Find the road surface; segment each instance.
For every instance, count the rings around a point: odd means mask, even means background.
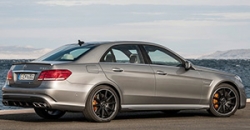
[[[118,115],[115,119],[108,123],[97,123],[87,122],[83,115],[80,113],[68,113],[60,119],[56,120],[48,120],[42,119],[36,115],[32,109],[14,110],[0,110],[0,130],[15,130],[19,129],[30,130],[66,130],[70,129],[75,130],[122,130],[181,130],[250,130],[250,103],[248,103],[246,108],[242,110],[238,110],[232,117],[226,118],[219,118],[210,116],[207,112],[202,110],[194,111],[183,111],[178,114],[170,116],[163,113],[159,111],[149,112],[138,112],[122,113]]]

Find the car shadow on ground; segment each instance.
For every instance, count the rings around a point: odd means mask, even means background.
[[[159,111],[153,111],[133,112],[123,112],[118,114],[114,120],[127,120],[134,119],[132,120],[141,119],[147,119],[166,118],[179,118],[198,117],[212,117],[209,113],[203,110],[195,110],[191,111],[182,111],[176,114],[167,114],[163,112]],[[36,122],[34,123],[41,122],[88,122],[81,113],[66,113],[62,118],[58,119],[52,119],[54,120],[47,119],[43,119],[34,113],[30,113],[28,114],[16,114],[0,115],[0,120],[9,120],[25,122]]]
[[[212,117],[207,111],[201,110],[190,110],[186,111],[181,111],[178,113],[166,113],[159,111],[153,111],[137,112],[126,112],[118,114],[118,116],[114,119],[118,120],[127,119],[141,119],[145,118],[143,119],[156,118],[179,118],[194,117],[198,116],[207,117]]]

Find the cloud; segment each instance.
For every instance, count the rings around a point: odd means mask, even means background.
[[[168,13],[165,12],[133,12],[130,14],[137,15],[163,15]]]
[[[58,5],[61,6],[73,6],[86,5],[99,4],[118,5],[131,5],[135,4],[144,5],[203,5],[222,6],[226,6],[231,5],[235,6],[240,5],[250,5],[250,1],[248,0],[238,0],[240,1],[232,0],[191,0],[46,0],[37,2],[39,4],[54,6]]]
[[[21,3],[15,0],[16,4],[2,5],[0,9],[3,17],[0,21],[0,34],[1,44],[22,45],[30,45],[34,44],[38,47],[49,47],[54,48],[63,44],[75,42],[79,39],[87,41],[103,41],[126,40],[136,40],[154,42],[162,44],[187,55],[193,56],[205,53],[234,47],[249,48],[250,18],[249,0],[215,0],[153,0],[71,0],[38,0],[20,5]],[[2,4],[8,4],[8,2],[0,2]]]
[[[207,17],[209,18],[203,18],[207,20],[209,19],[216,20],[250,20],[250,12],[242,12],[238,13],[214,13],[200,14],[206,16],[211,16],[209,17],[214,16],[217,18],[211,18]]]
[[[241,25],[250,24],[249,22],[234,22],[218,21],[211,21],[201,20],[203,21],[195,20],[155,20],[157,21],[143,22],[126,23],[119,24],[121,25],[128,26],[167,26],[172,27],[176,26],[181,27],[203,27],[220,26],[226,26],[237,25]]]
[[[250,23],[242,21],[238,22],[215,21],[177,20],[154,20],[156,21],[142,22],[131,22],[111,25],[107,26],[107,25],[95,27],[76,27],[48,28],[34,28],[30,29],[26,28],[16,29],[2,29],[0,32],[0,36],[3,37],[12,39],[25,38],[49,39],[53,40],[56,39],[60,39],[60,41],[75,41],[80,38],[83,38],[87,40],[142,40],[140,39],[156,41],[157,40],[163,41],[166,40],[174,40],[179,41],[183,40],[208,39],[227,39],[230,37],[230,39],[240,36],[241,39],[246,37],[247,32],[245,32],[245,35],[238,33],[234,34],[234,36],[229,35],[228,34],[230,30],[235,28],[242,29],[242,32],[247,30],[244,28],[250,25]]]

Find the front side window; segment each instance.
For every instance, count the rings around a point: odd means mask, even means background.
[[[104,62],[108,62],[125,63],[130,63],[139,64],[144,63],[144,61],[142,57],[139,49],[137,45],[119,45],[115,46],[110,49],[109,50],[102,59],[101,61]]]
[[[172,56],[171,53],[164,49],[159,47],[147,45],[144,46],[144,47],[153,65],[154,64],[159,65],[176,66],[181,66],[182,64],[181,60],[175,57],[172,53]]]
[[[74,61],[76,60],[91,50],[97,46],[98,45],[93,44],[89,44],[81,46],[80,46],[76,44],[73,44],[69,45],[63,46],[59,48],[54,50],[47,54],[35,60],[36,61]]]

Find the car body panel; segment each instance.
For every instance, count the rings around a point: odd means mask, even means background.
[[[117,42],[85,43],[86,45],[91,44],[96,44],[95,48],[85,54],[76,60],[70,61],[41,61],[40,59],[27,63],[14,64],[11,68],[13,75],[13,79],[7,81],[2,89],[3,93],[3,104],[8,106],[35,107],[32,103],[37,102],[46,103],[46,108],[51,109],[55,109],[67,111],[83,111],[90,92],[96,87],[100,85],[104,85],[109,86],[114,89],[119,97],[122,111],[131,110],[171,110],[175,109],[179,110],[188,109],[208,109],[211,95],[215,87],[223,83],[228,83],[235,87],[240,96],[240,101],[239,108],[244,108],[246,105],[246,96],[243,85],[240,81],[236,79],[234,75],[193,65],[189,68],[184,68],[186,60],[174,52],[167,48],[157,44],[145,42],[131,41],[121,41]],[[140,46],[145,64],[117,63],[101,62],[101,59],[106,52],[113,46],[118,45],[130,45],[132,44]],[[180,59],[183,64],[182,66],[176,67],[152,64],[148,58],[147,53],[142,48],[143,45],[150,45],[159,47],[164,49]],[[52,69],[66,69],[71,71],[72,73],[65,81],[37,81],[38,75],[43,71]],[[19,81],[17,78],[19,73],[35,73],[36,75],[34,80],[30,81]],[[164,73],[158,73],[158,71],[162,71]],[[122,71],[118,72],[120,68]],[[28,103],[28,105],[23,104]]]
[[[112,81],[116,84],[118,85],[122,92],[123,98],[123,104],[144,104],[153,103],[149,100],[155,96],[155,78],[152,70],[150,66],[149,65],[137,64],[127,64],[107,63],[100,63],[101,66],[108,79]],[[119,72],[114,71],[116,69],[120,69],[123,71]]]
[[[202,79],[199,78],[200,74],[197,72],[193,70],[186,71],[185,68],[181,67],[164,66],[156,65],[151,65],[154,71],[156,78],[156,96],[162,98],[162,102],[159,103],[168,104],[199,104],[201,99],[202,85]],[[167,73],[165,75],[159,74],[158,75],[159,70],[161,72]]]

